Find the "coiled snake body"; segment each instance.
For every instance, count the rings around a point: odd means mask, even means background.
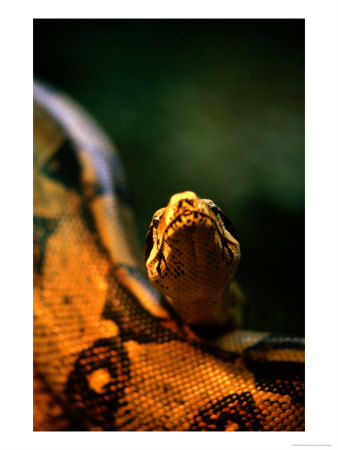
[[[213,344],[196,334],[193,326],[202,322],[217,322],[219,314],[210,315],[197,307],[191,311],[185,307],[175,313],[145,276],[140,264],[122,168],[117,155],[110,142],[91,117],[67,96],[40,83],[34,84],[34,395],[34,430],[76,429],[99,430],[224,430],[304,430],[304,344],[303,339],[235,329],[222,333]],[[226,239],[214,232],[223,252],[218,258],[237,266],[236,237],[231,231]],[[163,277],[169,258],[168,253],[153,254],[154,229],[147,239],[146,260],[158,262],[151,270]],[[239,326],[240,317],[223,309],[225,323],[228,316]],[[182,260],[174,275],[175,280],[185,274]],[[200,219],[202,223],[216,223],[217,213],[213,217]],[[225,290],[220,288],[216,296],[223,298],[221,291],[227,292],[231,274]],[[164,290],[169,286],[159,280],[158,287]],[[204,206],[199,212],[188,212],[202,218]],[[194,194],[188,193],[188,205]],[[187,296],[182,288],[183,303]]]

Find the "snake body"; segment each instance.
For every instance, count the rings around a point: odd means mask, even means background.
[[[37,81],[34,86],[34,430],[118,430],[185,431],[304,430],[304,340],[299,338],[235,329],[221,334],[217,339],[217,345],[212,345],[196,334],[187,322],[195,323],[195,312],[181,316],[175,314],[145,276],[138,253],[123,169],[117,154],[109,140],[92,118],[68,96]],[[236,261],[236,237],[230,233],[228,240],[222,244],[226,261]],[[165,262],[161,262],[160,272],[165,269]]]

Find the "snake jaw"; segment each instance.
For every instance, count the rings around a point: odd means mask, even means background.
[[[172,195],[167,207],[155,212],[147,237],[146,242],[145,262],[149,278],[156,288],[163,294],[185,321],[191,324],[209,323],[223,323],[229,319],[228,308],[225,293],[236,271],[240,257],[240,247],[232,226],[228,229],[219,209],[209,200],[200,199],[196,194],[190,191]]]

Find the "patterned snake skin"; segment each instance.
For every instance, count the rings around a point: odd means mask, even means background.
[[[163,302],[144,274],[135,239],[132,214],[129,207],[123,171],[114,148],[92,118],[67,96],[40,83],[35,83],[34,88],[34,430],[106,430],[197,431],[304,430],[304,343],[302,339],[264,333],[236,330],[223,335],[221,348],[208,345],[196,336]]]

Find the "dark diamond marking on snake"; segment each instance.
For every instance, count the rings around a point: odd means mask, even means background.
[[[243,360],[246,366],[254,375],[257,389],[281,394],[282,395],[290,395],[293,402],[304,406],[305,401],[304,396],[305,374],[305,366],[303,362],[299,362],[267,359],[268,353],[278,349],[280,353],[283,349],[287,351],[293,350],[300,351],[304,351],[304,341],[300,338],[293,338],[275,334],[272,334],[262,339],[254,345],[246,349],[243,354]]]
[[[107,274],[106,279],[108,284],[107,295],[101,316],[102,320],[112,320],[119,328],[119,336],[125,341],[132,340],[141,343],[157,342],[161,343],[176,340],[184,340],[183,337],[177,335],[170,330],[161,325],[161,320],[154,317],[146,310],[141,306],[140,302],[123,287],[118,285],[118,293],[113,281],[115,279],[114,268]],[[138,317],[138,321],[134,321],[134,317]]]
[[[130,379],[130,363],[128,355],[120,339],[109,338],[103,339],[96,340],[91,347],[82,351],[79,355],[74,365],[74,369],[69,376],[65,390],[66,397],[79,416],[86,418],[88,417],[93,424],[103,428],[103,430],[112,430],[112,425],[119,405],[124,404],[125,391]],[[105,383],[101,383],[98,387],[93,386],[90,381],[92,375],[100,370],[107,374],[107,379]],[[102,413],[97,415],[97,409],[99,405]]]
[[[74,190],[79,191],[81,186],[80,174],[81,172],[81,167],[76,154],[73,143],[70,139],[66,139],[62,144],[57,151],[47,162],[43,168],[42,171],[47,177],[57,182],[59,182],[68,188]]]
[[[254,400],[250,392],[244,392],[239,394],[231,394],[219,400],[213,401],[204,408],[198,411],[194,418],[189,430],[192,431],[199,431],[203,430],[208,431],[225,431],[231,429],[235,431],[253,431],[261,428],[261,426],[258,416],[257,418],[258,412]]]

